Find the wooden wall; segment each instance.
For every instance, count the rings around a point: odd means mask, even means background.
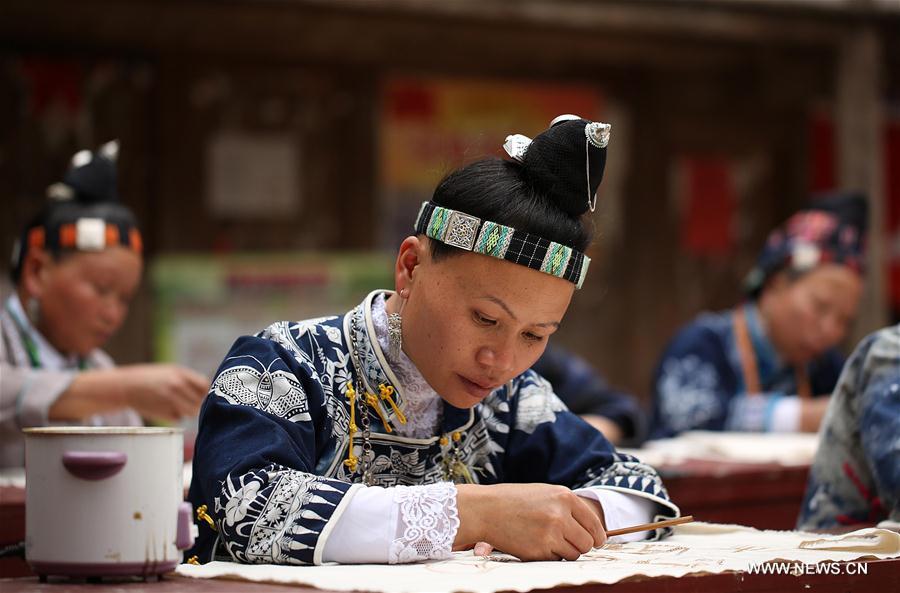
[[[559,339],[588,357],[616,384],[644,397],[656,355],[676,328],[700,310],[729,307],[739,296],[739,285],[768,229],[805,200],[809,170],[808,121],[814,108],[834,101],[837,43],[845,24],[833,16],[804,12],[686,10],[661,3],[628,3],[530,2],[515,10],[512,3],[496,1],[450,3],[437,9],[404,2],[186,2],[14,0],[0,8],[0,190],[5,208],[0,224],[3,251],[31,212],[45,185],[56,179],[73,149],[118,136],[123,141],[122,192],[146,228],[148,255],[222,250],[357,249],[375,246],[376,234],[366,231],[375,209],[379,83],[392,75],[459,76],[596,85],[628,116],[620,229],[600,229],[595,269],[577,297]],[[278,221],[245,222],[212,219],[205,206],[204,148],[210,137],[224,129],[288,132],[304,146],[303,206],[294,216]],[[671,170],[683,154],[720,154],[754,167],[753,183],[742,192],[735,246],[725,257],[690,256],[681,249],[681,215],[672,195]],[[88,102],[68,114],[33,113],[34,69],[63,65]],[[120,361],[142,360],[151,356],[151,301],[145,289],[125,330],[110,348]],[[898,20],[861,13],[851,18],[890,39]],[[898,64],[896,40],[885,43],[886,64]],[[886,75],[888,92],[897,92],[897,74]]]

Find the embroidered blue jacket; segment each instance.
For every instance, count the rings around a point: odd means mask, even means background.
[[[219,369],[201,412],[189,498],[195,507],[206,504],[217,530],[198,520],[201,532],[194,549],[185,554],[207,563],[217,554],[244,563],[319,564],[331,524],[343,511],[343,503],[355,488],[361,488],[363,463],[355,471],[346,465],[350,416],[347,388],[351,379],[358,392],[378,393],[381,385],[393,387],[397,405],[403,410],[403,389],[386,363],[374,333],[371,316],[372,294],[360,305],[344,316],[274,324],[255,336],[238,338]],[[388,433],[379,416],[396,423],[395,411],[382,401],[380,415],[367,406],[371,451],[368,461],[372,485],[384,486],[428,484],[448,479],[448,462],[457,459],[466,465],[475,481],[484,485],[505,482],[547,482],[571,487],[596,486],[638,495],[657,502],[658,517],[671,518],[678,514],[655,470],[629,455],[617,453],[603,436],[565,408],[542,377],[528,370],[470,409],[458,409],[444,403],[441,434],[425,439],[404,438]],[[362,457],[362,429],[353,440],[354,451]],[[356,424],[362,427],[361,411],[356,408]],[[459,431],[461,439],[440,438]]]
[[[887,518],[900,523],[900,326],[893,326],[870,335],[859,344],[850,358],[835,390],[820,432],[820,443],[810,473],[806,492],[798,521],[798,530],[820,530],[861,523],[874,523]]]
[[[602,376],[585,360],[551,343],[546,348],[544,353],[532,367],[535,372],[550,382],[554,392],[563,402],[569,410],[579,415],[590,414],[600,415],[611,420],[622,430],[624,446],[635,446],[646,438],[647,422],[646,415],[634,396],[611,388]]]
[[[668,345],[656,369],[652,388],[653,398],[650,438],[667,438],[689,430],[767,430],[773,406],[782,397],[798,393],[794,368],[782,363],[760,324],[755,304],[744,304],[744,311],[757,363],[762,394],[747,395],[741,363],[733,326],[733,310],[717,313],[705,313],[683,328]],[[844,359],[837,350],[830,350],[809,364],[807,369],[813,396],[830,395],[840,373]]]

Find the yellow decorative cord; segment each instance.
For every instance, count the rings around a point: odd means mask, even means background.
[[[454,445],[453,450],[453,458],[445,461],[445,465],[446,477],[452,481],[457,481],[453,478],[458,475],[462,478],[464,482],[470,484],[475,483],[474,479],[469,469],[456,455],[458,455],[458,445]],[[453,443],[460,443],[462,436],[461,431],[455,431],[448,436],[444,435],[440,437],[439,442],[442,447],[446,447],[451,443],[451,439]]]
[[[381,399],[386,401],[389,404],[398,420],[402,424],[406,424],[407,420],[402,411],[401,411],[392,397],[395,391],[394,386],[386,385],[382,383],[379,386],[380,395]]]
[[[346,396],[349,400],[350,414],[349,427],[348,431],[349,435],[347,459],[343,463],[353,472],[357,471],[358,459],[353,450],[353,439],[358,429],[355,422],[355,410],[356,392],[351,381],[347,385]]]
[[[374,394],[366,392],[365,399],[366,403],[374,409],[380,418],[387,432],[390,433],[393,431],[387,418],[382,410],[377,397]]]
[[[208,507],[205,503],[196,509],[196,515],[199,521],[200,520],[206,521],[213,530],[217,530],[217,528],[214,521],[208,513]]]
[[[468,467],[461,461],[457,460],[454,465],[456,470],[461,474],[465,482],[466,483],[471,484],[475,482]]]
[[[186,562],[189,564],[196,565],[200,565],[198,558],[199,557],[195,555],[188,558]]]

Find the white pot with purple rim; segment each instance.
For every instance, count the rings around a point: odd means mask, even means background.
[[[181,561],[182,551],[192,546],[196,529],[190,504],[183,501],[182,469],[183,463],[183,433],[177,428],[131,427],[50,427],[25,429],[26,459],[26,560],[39,576],[55,575],[88,577],[161,574],[173,570]]]

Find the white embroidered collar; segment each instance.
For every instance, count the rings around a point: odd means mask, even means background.
[[[375,296],[372,301],[371,317],[378,343],[386,360],[398,379],[403,393],[403,411],[407,418],[407,424],[394,423],[394,429],[399,435],[409,438],[429,438],[439,435],[443,405],[443,399],[427,382],[413,362],[401,350],[399,360],[392,359],[389,354],[388,323],[385,292]]]

